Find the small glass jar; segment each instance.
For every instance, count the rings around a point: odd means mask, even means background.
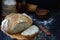
[[[2,16],[4,17],[9,14],[12,13],[18,12],[16,10],[16,1],[14,0],[3,0],[2,3],[3,3],[2,6]]]

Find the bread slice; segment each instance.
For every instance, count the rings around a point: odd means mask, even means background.
[[[22,14],[19,14],[19,13],[11,13],[11,14],[6,16],[5,19],[2,21],[2,26],[5,29],[8,29],[4,31],[7,31],[8,33],[17,33],[20,32],[28,28],[32,25],[32,19],[29,17],[27,16]],[[4,25],[3,25],[4,24]],[[7,25],[7,26],[6,26]],[[3,26],[4,26],[4,27]]]
[[[30,27],[21,33],[21,35],[22,35],[28,38],[32,37],[32,39],[34,35],[35,37],[39,31],[39,28],[35,25],[34,25]]]

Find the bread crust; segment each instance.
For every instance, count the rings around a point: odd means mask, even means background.
[[[15,33],[20,32],[28,28],[32,25],[32,19],[27,16],[17,13],[11,13],[11,14],[6,16],[5,19],[8,19],[8,31],[6,32],[11,33]],[[23,24],[23,25],[22,26],[22,24]],[[19,29],[20,28],[22,29]]]
[[[27,17],[27,15],[26,16],[24,16],[25,14],[24,15],[21,14],[21,15],[19,14],[12,13],[12,14],[6,16],[5,19],[8,19],[8,30],[6,32],[3,27],[1,26],[1,29],[3,31],[3,33],[5,33],[7,36],[9,36],[10,38],[12,38],[12,39],[17,39],[17,40],[33,40],[37,35],[39,30],[37,26],[31,26],[32,25],[32,20],[29,17]],[[29,27],[25,28],[26,26],[23,27],[25,29],[22,32],[19,31],[19,32],[16,33],[12,33],[13,31],[12,31],[12,28],[13,30],[18,30],[18,29],[13,29],[13,28],[15,28],[15,27],[18,28],[18,26],[20,26],[19,22],[21,21],[22,22],[24,21],[25,22],[27,23],[27,25]],[[29,30],[31,31],[34,28],[35,31],[33,31],[33,34],[31,34],[31,32],[30,32],[30,34],[29,34],[25,36],[25,35],[20,34],[24,31],[26,30],[29,29],[27,33],[29,32]],[[20,20],[20,17],[22,17],[22,20]],[[17,25],[19,25],[17,26]],[[17,18],[17,19],[16,19]],[[24,20],[23,19],[24,19]],[[23,20],[23,21],[22,20]],[[5,26],[5,25],[4,25]],[[31,28],[30,27],[31,27]],[[22,28],[21,28],[22,29]],[[30,28],[30,29],[29,28]],[[36,28],[37,28],[37,29]],[[36,32],[37,31],[37,32]],[[25,34],[25,33],[24,33]],[[31,35],[30,34],[31,34]]]

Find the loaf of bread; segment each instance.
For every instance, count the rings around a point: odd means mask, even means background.
[[[1,25],[1,29],[3,32],[4,33],[8,36],[13,39],[22,40],[33,40],[37,35],[39,31],[39,28],[36,26],[31,24],[33,23],[31,18],[27,15],[25,13],[21,14],[17,13],[13,13],[11,14],[6,16],[4,20],[3,20]]]
[[[34,39],[37,35],[39,31],[39,28],[37,26],[33,25],[32,26],[20,33],[10,34],[6,32],[1,28],[2,31],[7,35],[13,39],[22,40],[34,40]]]
[[[1,28],[4,28],[2,29],[9,33],[16,33],[21,32],[26,29],[30,27],[32,24],[32,20],[28,15],[24,14],[15,13],[11,13],[11,14],[6,16],[4,20],[2,22]]]

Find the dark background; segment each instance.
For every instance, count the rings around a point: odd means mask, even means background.
[[[59,5],[59,0],[25,0],[26,2],[27,3],[36,4],[42,8],[53,9],[55,9],[60,8]],[[22,2],[24,0],[16,0]]]
[[[39,6],[41,8],[52,9],[60,9],[60,1],[58,0],[25,0],[27,4],[28,3],[35,4]],[[0,0],[0,14],[1,12],[1,8],[2,10],[1,3],[2,5],[2,0]],[[23,2],[23,0],[16,0],[19,2]]]
[[[56,40],[60,40],[60,1],[58,0],[26,0],[26,3],[36,4],[41,8],[45,8],[53,11],[49,12],[54,15],[53,16],[53,17],[56,21],[52,24],[51,28],[51,32],[56,36]],[[5,35],[5,33],[4,35],[1,31],[0,33],[1,35],[0,36],[0,40],[6,40],[1,38],[6,38]],[[0,19],[1,17],[2,11],[1,13],[2,9],[2,0],[0,0]],[[23,2],[23,0],[16,0],[19,2]],[[7,40],[10,38],[6,39]],[[1,23],[1,19],[0,21]]]
[[[2,0],[0,0],[0,21],[1,23],[1,19],[2,9]]]

